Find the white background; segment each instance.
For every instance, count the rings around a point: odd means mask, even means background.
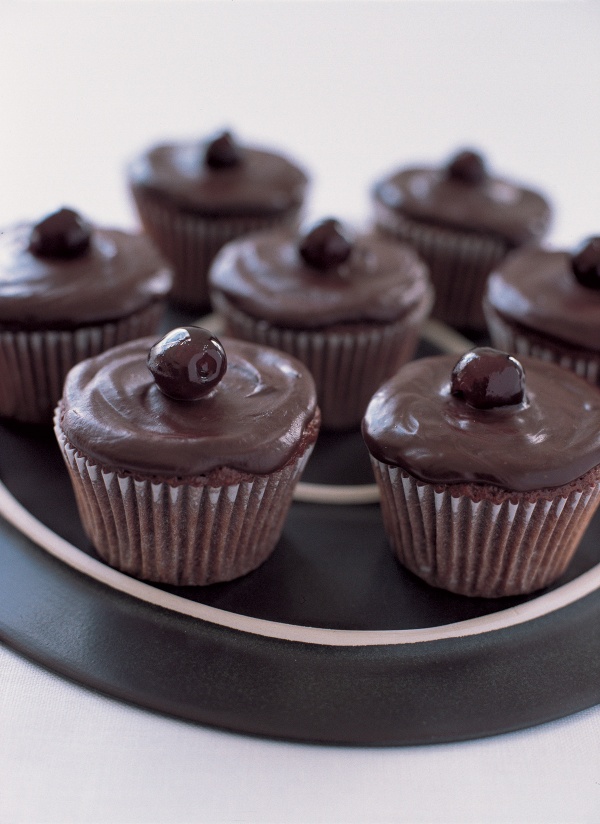
[[[127,159],[149,144],[165,138],[197,137],[229,124],[241,138],[286,150],[314,172],[313,214],[333,213],[361,220],[368,216],[368,190],[374,179],[398,165],[415,161],[440,162],[465,143],[482,149],[494,171],[541,186],[553,198],[557,212],[553,240],[570,245],[600,226],[600,9],[597,3],[525,2],[247,2],[240,0],[205,2],[3,3],[0,20],[0,224],[35,216],[66,202],[102,221],[128,225],[134,221],[122,174]]]
[[[485,152],[494,171],[540,186],[557,206],[551,243],[569,247],[600,228],[600,4],[580,2],[293,2],[223,2],[1,3],[0,8],[0,225],[37,218],[60,205],[71,205],[97,221],[126,227],[137,224],[123,178],[124,164],[139,150],[159,139],[201,136],[230,125],[242,139],[286,150],[314,173],[310,213],[315,217],[332,214],[360,222],[369,219],[368,187],[379,174],[412,161],[441,162],[458,147],[471,144]],[[161,718],[91,693],[46,673],[0,646],[0,822],[8,822],[407,822],[597,822],[600,818],[600,709],[532,730],[466,744],[386,750],[313,747],[249,739]]]

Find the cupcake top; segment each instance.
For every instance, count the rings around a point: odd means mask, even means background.
[[[176,203],[180,209],[205,216],[226,216],[277,215],[300,206],[304,199],[309,178],[302,169],[289,159],[278,153],[237,143],[228,131],[214,137],[200,141],[174,142],[159,144],[149,149],[131,163],[128,172],[131,185],[147,194]]]
[[[524,492],[566,485],[600,464],[600,393],[580,378],[556,365],[529,358],[517,359],[492,349],[483,348],[467,353],[457,364],[455,355],[442,355],[414,361],[401,368],[397,374],[379,389],[369,404],[363,423],[363,436],[372,455],[382,462],[401,467],[419,480],[443,484],[465,483],[490,484],[509,490]]]
[[[36,224],[24,223],[0,231],[0,322],[5,327],[59,329],[108,321],[126,316],[165,296],[171,287],[171,274],[149,241],[143,236],[92,226],[73,210],[62,209]]]
[[[388,240],[375,233],[355,234],[335,219],[325,219],[301,235],[291,229],[279,229],[253,234],[225,246],[214,261],[209,276],[210,288],[225,295],[238,308],[253,316],[281,326],[308,329],[350,322],[390,322],[401,318],[431,293],[427,267],[409,246]]]
[[[220,343],[207,331],[194,326],[174,330],[158,342],[149,337],[123,344],[75,366],[67,375],[61,407],[61,426],[68,441],[93,461],[123,472],[140,473],[166,479],[200,476],[222,467],[253,474],[268,474],[282,467],[298,453],[307,427],[317,413],[314,382],[307,369],[291,357],[269,348],[224,338]],[[188,394],[189,384],[205,384],[199,394]]]
[[[421,166],[405,168],[388,175],[376,183],[372,192],[376,207],[383,207],[389,217],[389,211],[438,226],[489,234],[502,238],[514,247],[537,241],[547,232],[551,217],[550,205],[543,195],[509,180],[491,175],[483,158],[476,151],[461,151],[442,167]]]
[[[488,283],[486,299],[493,308],[508,319],[521,324],[528,328],[574,345],[600,352],[600,238],[593,238],[584,243],[578,252],[531,249],[514,252],[491,273]],[[596,279],[578,276],[577,260],[580,260],[579,271],[596,271]],[[585,264],[586,254],[590,264]]]

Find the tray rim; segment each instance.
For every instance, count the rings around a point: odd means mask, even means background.
[[[600,638],[597,632],[600,604],[597,593],[527,623],[484,634],[441,639],[428,643],[333,647],[250,634],[153,606],[96,581],[52,556],[15,526],[0,518],[0,535],[4,536],[1,556],[17,560],[14,572],[0,586],[5,596],[0,603],[0,640],[31,660],[81,686],[143,709],[237,733],[318,745],[411,746],[473,740],[537,726],[596,705],[600,700]]]

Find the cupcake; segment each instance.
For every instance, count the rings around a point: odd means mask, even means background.
[[[414,245],[429,267],[436,295],[432,316],[455,327],[481,332],[485,330],[485,320],[481,304],[486,280],[490,271],[513,249],[538,243],[550,227],[551,209],[545,197],[539,193],[490,174],[482,157],[472,150],[459,151],[442,169],[423,166],[406,168],[384,177],[374,187],[372,192],[375,222],[380,229]]]
[[[413,355],[422,325],[434,299],[426,267],[409,246],[392,242],[373,233],[354,234],[337,220],[327,218],[304,233],[283,229],[259,233],[229,244],[217,257],[210,271],[211,298],[215,309],[223,316],[227,332],[236,337],[269,345],[292,354],[307,366],[315,379],[324,428],[341,430],[358,427],[371,395],[398,367]]]
[[[233,340],[220,341],[199,326],[174,329],[158,342],[152,337],[129,342],[79,364],[69,373],[55,419],[55,432],[71,478],[84,528],[100,556],[111,566],[138,578],[174,585],[204,585],[236,578],[256,568],[271,554],[279,538],[296,484],[318,435],[319,417],[312,377],[299,362],[271,349]]]
[[[528,249],[513,253],[491,273],[484,301],[484,308],[493,345],[513,353],[531,355],[547,361],[552,361],[574,372],[600,388],[600,237],[594,237],[584,241],[576,253],[556,250]]]
[[[171,283],[171,275],[146,237],[94,226],[73,210],[63,208],[34,225],[23,223],[0,231],[0,416],[30,423],[51,423],[53,411],[61,395],[64,378],[74,364],[121,342],[157,332]]]
[[[249,232],[281,225],[293,225],[298,222],[308,183],[306,173],[289,159],[276,152],[238,144],[228,131],[203,141],[167,143],[152,147],[131,163],[128,170],[129,185],[143,226],[158,248],[174,269],[173,300],[182,305],[196,309],[208,308],[207,273],[212,259],[225,243]]]
[[[529,358],[519,361],[507,354],[487,347],[470,351],[455,364],[455,356],[444,355],[422,359],[405,366],[373,396],[363,423],[363,432],[381,494],[381,510],[387,534],[400,562],[417,576],[436,587],[469,596],[494,597],[529,593],[552,584],[565,570],[600,500],[600,394],[584,381],[553,364]]]

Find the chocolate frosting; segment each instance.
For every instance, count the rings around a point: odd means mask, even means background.
[[[229,358],[227,371],[213,393],[197,401],[178,401],[164,395],[155,383],[146,363],[148,352],[156,339],[144,338],[120,346],[79,364],[67,376],[62,403],[62,428],[69,442],[94,462],[123,471],[168,478],[204,475],[217,468],[224,467],[254,474],[266,474],[284,466],[297,452],[308,424],[316,415],[316,398],[313,377],[298,361],[276,350],[226,338],[220,339]]]
[[[489,277],[486,297],[492,307],[503,316],[536,331],[589,350],[600,351],[600,291],[584,287],[578,282],[573,272],[570,253],[538,249],[528,249],[512,253]]]
[[[349,322],[389,322],[401,318],[431,293],[426,266],[409,246],[385,239],[374,233],[357,235],[348,260],[322,272],[304,261],[299,252],[300,237],[291,229],[278,229],[251,235],[229,244],[221,251],[213,263],[209,277],[211,290],[222,293],[240,309],[253,316],[284,327],[308,329]]]
[[[39,257],[28,250],[32,224],[20,224],[0,232],[0,323],[5,327],[44,329],[70,328],[118,319],[144,308],[167,294],[171,286],[171,274],[148,240],[143,235],[132,235],[118,230],[97,228],[93,230],[90,246],[84,253],[71,259]]]
[[[545,234],[550,224],[551,210],[547,201],[541,194],[503,179],[489,176],[480,184],[474,185],[450,177],[445,170],[428,167],[415,167],[399,171],[384,178],[374,186],[373,195],[375,202],[394,213],[437,225],[499,236],[514,247],[537,241]]]
[[[210,216],[278,215],[302,205],[306,192],[308,178],[304,171],[289,159],[273,152],[251,147],[240,148],[241,159],[238,164],[223,168],[214,168],[204,162],[208,141],[180,143],[165,143],[153,147],[130,164],[128,172],[131,186],[151,195],[175,202],[183,210]]]
[[[444,355],[414,361],[406,365],[373,396],[363,422],[363,435],[370,452],[380,461],[403,468],[416,478],[431,483],[471,483],[490,484],[509,490],[523,492],[561,486],[577,479],[600,463],[600,393],[581,379],[558,366],[530,358],[520,358],[525,370],[526,399],[523,404],[483,410],[473,408],[450,394],[450,377],[457,355]]]

